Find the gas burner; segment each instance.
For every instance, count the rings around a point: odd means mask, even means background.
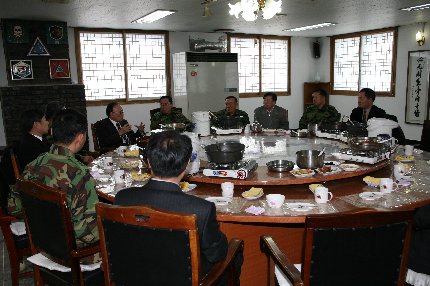
[[[321,129],[322,134],[323,133],[334,134],[341,134],[345,131],[339,130],[335,130],[325,129]]]
[[[207,167],[203,170],[203,174],[207,176],[229,177],[234,178],[244,179],[254,172],[258,165],[255,160],[245,160],[226,164],[220,164],[209,162]]]
[[[378,150],[368,150],[368,151],[349,148],[344,148],[339,151],[338,159],[347,160],[357,162],[372,164],[382,161],[391,157],[391,149],[389,146],[385,146]]]

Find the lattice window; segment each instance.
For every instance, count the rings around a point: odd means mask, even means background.
[[[394,55],[396,48],[396,39],[397,29],[385,29],[379,31],[355,33],[350,35],[345,35],[332,37],[332,51],[333,55],[332,70],[332,78],[333,94],[337,94],[356,95],[359,90],[366,87],[374,90],[378,95],[394,95],[394,82],[395,68]]]
[[[81,83],[85,85],[87,101],[108,100],[116,100],[123,101],[149,99],[154,99],[167,94],[166,55],[165,34],[127,33],[122,31],[114,32],[107,32],[79,31],[81,63],[80,78]]]
[[[238,54],[239,86],[239,93],[248,96],[261,96],[262,93],[270,92],[275,92],[279,95],[289,95],[289,89],[290,83],[289,79],[290,61],[290,37],[284,37],[256,36],[229,35],[230,48],[230,52]]]

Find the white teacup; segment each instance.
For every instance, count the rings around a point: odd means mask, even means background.
[[[380,192],[383,193],[391,193],[393,190],[394,187],[394,191],[398,186],[397,183],[393,182],[394,181],[390,178],[381,178],[380,181]]]
[[[115,182],[119,184],[124,183],[125,176],[124,171],[125,170],[115,170],[114,173],[114,178]]]
[[[401,178],[405,176],[406,170],[406,166],[402,165],[394,165],[394,175],[396,179],[396,180],[400,180]]]
[[[316,187],[314,192],[315,198],[316,203],[326,203],[332,199],[333,197],[332,193],[328,191],[328,188],[324,187]],[[330,199],[329,197],[330,194]]]
[[[266,199],[269,206],[269,207],[274,208],[279,208],[283,205],[285,198],[285,196],[280,194],[268,194],[270,195],[266,195]]]
[[[113,166],[113,161],[112,157],[105,157],[103,161],[104,168],[109,169],[111,169]]]
[[[413,145],[405,145],[405,154],[406,156],[410,156],[413,155],[414,147]]]
[[[225,182],[221,184],[222,194],[223,198],[224,197],[232,198],[234,193],[234,184],[230,182]]]

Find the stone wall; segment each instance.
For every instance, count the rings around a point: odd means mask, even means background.
[[[51,101],[63,101],[68,109],[74,109],[79,111],[86,115],[86,105],[84,85],[76,84],[68,84],[66,85],[47,85],[25,86],[0,87],[0,96],[6,140],[8,145],[13,140],[21,139],[23,133],[20,127],[20,116],[23,111],[30,108],[39,108],[44,111],[46,104]],[[83,147],[88,150],[88,145]]]

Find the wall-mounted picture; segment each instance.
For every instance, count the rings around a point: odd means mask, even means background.
[[[11,70],[11,74],[12,80],[16,80],[33,79],[33,75],[32,62],[31,60],[11,60],[10,62]]]
[[[67,28],[66,24],[49,24],[45,26],[47,27],[46,28],[47,44],[66,44],[68,43],[67,34]]]
[[[62,78],[70,78],[69,63],[68,59],[50,59],[49,61],[50,75],[51,79]]]
[[[28,56],[50,56],[50,54],[44,45],[41,41],[39,37],[37,37],[32,47],[27,55]]]
[[[7,22],[7,30],[6,28],[7,34],[7,42],[10,43],[29,43],[29,34],[27,25],[22,23],[16,22]]]

